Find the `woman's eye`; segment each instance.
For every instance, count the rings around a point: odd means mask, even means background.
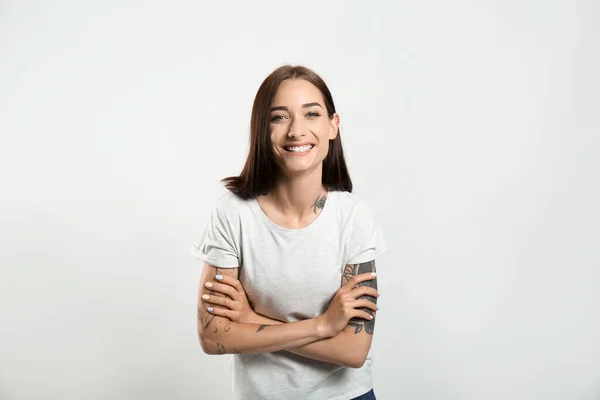
[[[282,115],[276,115],[271,118],[271,122],[276,122],[280,121],[284,119],[284,116]]]
[[[315,118],[313,117],[316,117],[320,116],[320,114],[316,112],[309,112],[307,115],[307,116]]]

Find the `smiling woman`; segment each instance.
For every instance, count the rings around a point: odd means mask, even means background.
[[[301,66],[283,66],[272,72],[261,85],[255,97],[251,116],[250,149],[245,165],[240,175],[224,179],[226,187],[241,198],[249,199],[268,192],[283,171],[279,170],[277,161],[281,161],[282,146],[299,145],[303,141],[312,145],[320,144],[320,154],[314,159],[321,161],[322,183],[332,190],[352,192],[352,183],[346,167],[339,127],[339,119],[331,93],[322,78],[311,70]],[[326,134],[328,139],[323,140]]]
[[[373,399],[370,348],[374,330],[378,296],[375,261],[387,248],[380,229],[366,204],[351,193],[352,185],[344,159],[339,128],[339,118],[329,89],[318,75],[305,67],[283,66],[268,76],[258,90],[252,112],[250,150],[241,175],[223,179],[229,192],[217,200],[205,233],[191,252],[205,263],[200,278],[197,319],[198,334],[202,348],[208,354],[234,354],[235,395],[240,399]]]
[[[322,99],[322,94],[316,86],[303,79],[288,80],[281,83],[273,102],[275,104],[271,109],[271,139],[275,161],[282,174],[292,174],[312,168],[319,168],[327,155],[329,148],[329,141],[336,139],[338,132],[339,116],[335,113],[329,116],[321,101],[310,101],[316,99]]]

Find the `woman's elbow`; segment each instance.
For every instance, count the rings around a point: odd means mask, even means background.
[[[210,339],[205,336],[200,336],[199,339],[200,344],[202,349],[205,354],[211,355],[218,354],[216,350],[217,350],[217,348],[216,343],[213,343]]]
[[[216,354],[213,350],[212,346],[208,345],[203,341],[202,343],[201,341],[201,347],[204,353],[208,355],[212,355]]]
[[[355,369],[359,369],[364,365],[365,361],[365,359],[361,359],[355,358],[357,359],[348,360],[347,364],[346,362],[346,367],[352,368]]]
[[[346,361],[346,366],[350,368],[358,369],[362,367],[365,363],[367,358],[367,353],[362,351],[357,351],[350,353],[349,357]]]

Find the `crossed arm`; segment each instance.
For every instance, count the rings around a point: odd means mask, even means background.
[[[242,353],[260,353],[284,350],[312,359],[355,368],[361,367],[364,363],[371,345],[375,321],[375,313],[367,308],[362,309],[374,317],[370,320],[354,317],[340,333],[332,332],[321,316],[297,322],[286,323],[255,314],[252,323],[240,323],[209,313],[208,307],[219,307],[202,301],[201,295],[227,297],[206,287],[206,283],[211,283],[216,274],[227,275],[238,279],[239,268],[218,268],[206,263],[200,280],[197,321],[198,333],[203,350],[209,354]],[[360,264],[350,264],[346,266],[342,275],[342,285],[357,275],[369,272],[375,272],[375,261]],[[376,278],[361,282],[357,286],[367,286],[377,288]],[[360,296],[374,302],[378,302],[374,296]]]

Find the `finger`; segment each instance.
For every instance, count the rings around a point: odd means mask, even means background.
[[[355,310],[354,314],[353,312],[353,317],[360,318],[366,320],[372,320],[374,317],[374,313],[373,315],[368,313],[368,312],[360,310]]]
[[[214,315],[224,317],[229,319],[232,320],[233,316],[233,312],[230,310],[223,308],[212,307],[208,307],[207,310],[209,313]]]
[[[218,296],[213,296],[205,294],[201,296],[203,302],[228,308],[229,309],[233,309],[234,305],[233,301],[227,298],[222,297]]]
[[[371,287],[367,286],[361,286],[350,291],[350,295],[354,298],[356,299],[362,296],[368,296],[376,299],[380,296],[376,288]]]
[[[231,276],[227,275],[216,275],[215,278],[217,281],[230,286],[234,288],[237,292],[241,292],[244,291],[240,281],[237,279]]]
[[[217,282],[207,282],[205,285],[208,289],[213,291],[216,292],[229,296],[231,299],[236,300],[238,299],[238,292],[232,287],[228,285]]]
[[[377,311],[378,309],[377,305],[370,300],[366,299],[359,299],[349,303],[351,307],[357,309],[362,308],[362,309],[366,308],[371,310],[373,311]]]
[[[343,287],[350,289],[354,288],[356,285],[362,282],[374,279],[376,278],[376,273],[374,272],[367,272],[369,273],[365,273],[353,276],[352,278],[345,283],[344,283]]]

